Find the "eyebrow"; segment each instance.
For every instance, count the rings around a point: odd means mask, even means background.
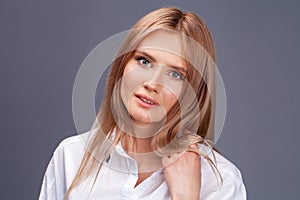
[[[153,56],[146,52],[141,50],[136,50],[135,53],[139,53],[142,54],[151,60],[151,61],[156,63],[157,62],[155,58]],[[187,70],[184,68],[179,66],[167,65],[170,67],[181,71],[185,73],[187,73]]]

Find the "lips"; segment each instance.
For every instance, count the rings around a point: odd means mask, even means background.
[[[156,105],[159,103],[153,99],[152,98],[145,95],[139,94],[134,95],[143,102],[150,105]]]

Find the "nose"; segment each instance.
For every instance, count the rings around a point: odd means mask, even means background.
[[[160,83],[162,78],[161,75],[162,77],[163,70],[158,67],[157,68],[153,73],[151,73],[150,77],[147,77],[147,79],[144,83],[143,85],[145,89],[146,89],[150,92],[153,92],[158,93],[162,87],[162,84]]]
[[[144,88],[150,92],[152,92],[159,93],[161,86],[160,84],[155,82],[150,82],[148,81],[143,84]]]

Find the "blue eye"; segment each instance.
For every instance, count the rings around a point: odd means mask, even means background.
[[[139,57],[135,58],[139,63],[141,65],[148,68],[152,67],[152,63],[144,57]]]
[[[176,71],[171,71],[169,74],[170,76],[176,78],[174,79],[179,79],[184,80],[185,78],[182,74]]]

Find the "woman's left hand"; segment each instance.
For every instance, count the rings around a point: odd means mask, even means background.
[[[167,184],[172,200],[180,200],[184,199],[195,200],[199,200],[200,196],[201,180],[201,163],[199,155],[193,152],[184,152],[180,154],[175,154],[171,156],[163,158],[164,172],[165,180]],[[197,148],[197,145],[193,145],[192,148]]]

